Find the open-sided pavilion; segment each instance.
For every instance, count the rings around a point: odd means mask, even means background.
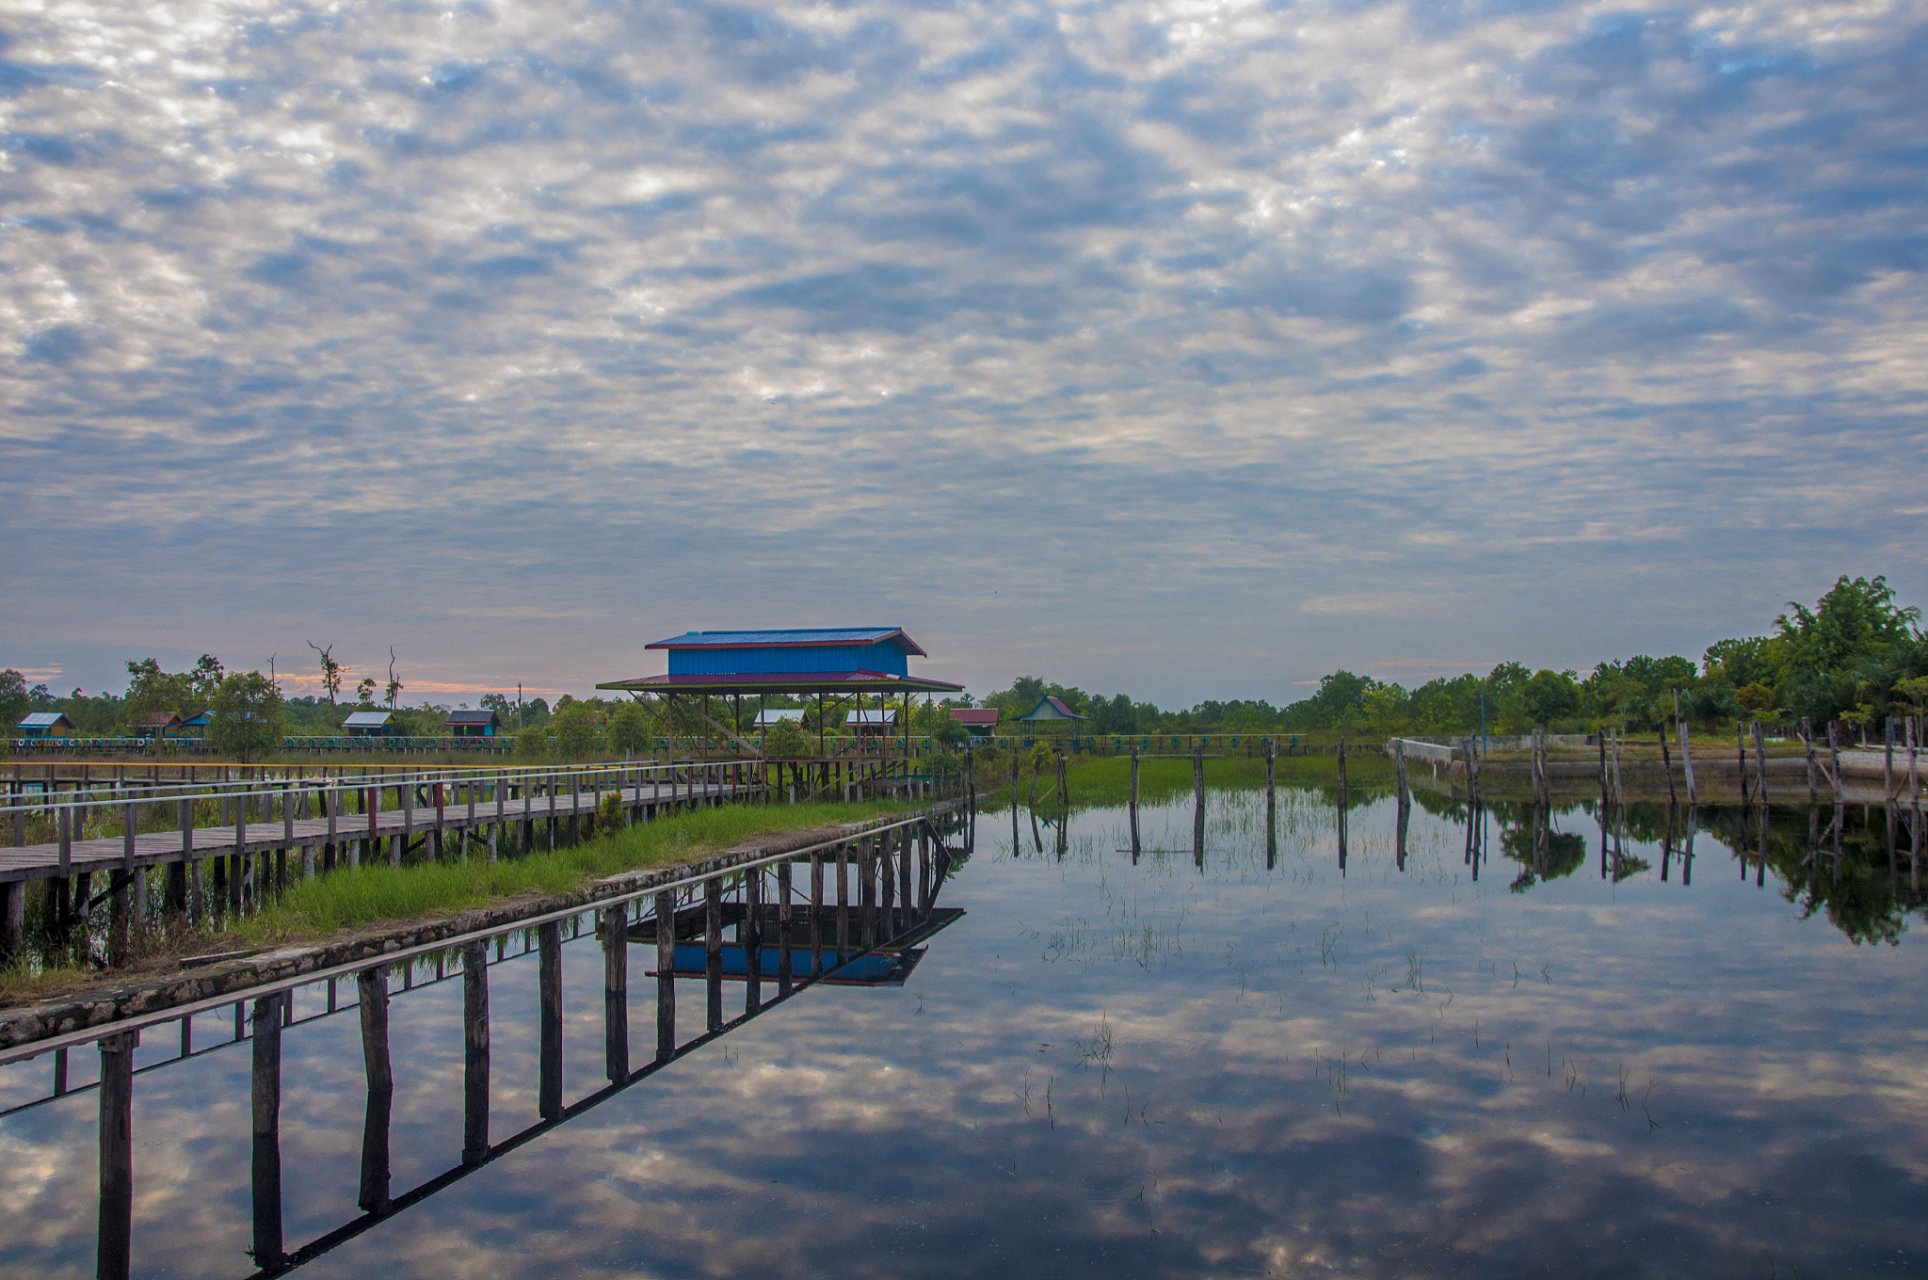
[[[961,692],[961,685],[910,674],[908,658],[929,655],[899,627],[839,628],[690,632],[646,645],[667,652],[669,669],[665,674],[599,683],[596,689],[628,693],[639,701],[658,701],[671,712],[671,725],[677,710],[697,718],[747,752],[761,756],[759,745],[742,733],[744,698],[754,698],[759,716],[768,697],[776,695],[816,701],[821,753],[825,750],[823,734],[830,718],[875,697],[878,710],[896,702],[904,712],[897,717],[908,755],[909,714],[914,697]],[[724,699],[732,711],[727,726],[715,716],[715,699]]]

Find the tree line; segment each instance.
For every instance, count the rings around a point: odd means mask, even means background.
[[[1654,731],[1678,719],[1710,729],[1739,720],[1841,722],[1866,734],[1888,717],[1928,713],[1928,643],[1918,607],[1902,606],[1885,578],[1842,577],[1811,608],[1791,601],[1764,635],[1724,639],[1708,646],[1700,658],[1639,656],[1600,663],[1587,673],[1502,662],[1486,673],[1437,678],[1413,688],[1344,670],[1324,676],[1311,696],[1281,707],[1262,700],[1205,701],[1169,711],[1123,692],[1105,695],[1027,675],[977,701],[968,695],[912,704],[908,731],[955,746],[965,735],[948,714],[953,707],[997,707],[1007,723],[1052,695],[1088,720],[1079,728],[1092,734],[1341,732],[1370,738],[1402,734],[1518,733],[1541,727],[1557,731]],[[0,670],[0,721],[10,729],[30,710],[62,711],[83,737],[133,733],[148,713],[213,710],[216,744],[270,751],[281,736],[333,736],[350,710],[375,708],[378,694],[407,736],[443,736],[447,705],[401,705],[402,684],[391,661],[386,684],[363,678],[350,702],[340,697],[344,670],[319,646],[325,697],[285,698],[272,675],[230,671],[206,653],[186,672],[166,673],[153,658],[129,662],[126,692],[54,696],[43,683],[29,688],[18,670]],[[679,736],[716,737],[718,731],[688,703],[670,726],[661,707],[620,699],[517,699],[493,693],[481,697],[525,754],[583,756],[624,749],[646,754],[670,727]],[[773,696],[760,705],[802,712],[796,728],[778,731],[800,753],[819,732],[841,733],[850,700],[825,705],[832,723],[819,725],[816,699]],[[743,734],[754,732],[753,704],[716,699],[708,716]],[[901,701],[870,698],[861,704],[901,710]]]
[[[1921,609],[1901,606],[1886,579],[1842,576],[1811,608],[1790,600],[1767,634],[1716,641],[1696,661],[1679,655],[1599,662],[1590,672],[1531,668],[1519,662],[1502,662],[1486,673],[1437,678],[1411,688],[1344,670],[1325,675],[1312,696],[1278,708],[1263,700],[1206,701],[1185,709],[1165,710],[1124,693],[1101,695],[1027,676],[981,701],[1009,716],[1026,714],[1046,695],[1055,695],[1088,720],[1093,734],[1353,732],[1367,738],[1404,734],[1524,733],[1538,727],[1557,731],[1655,731],[1679,719],[1711,731],[1744,718],[1787,724],[1840,722],[1864,734],[1877,730],[1888,716],[1920,716],[1928,711],[1928,636],[1919,628]]]

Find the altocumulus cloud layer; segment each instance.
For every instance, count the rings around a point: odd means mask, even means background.
[[[1925,125],[1923,5],[1895,2],[1666,7],[1518,2],[973,4],[116,4],[15,4],[4,21],[0,369],[6,663],[97,686],[128,656],[215,651],[244,665],[330,638],[349,661],[433,681],[571,686],[650,669],[637,645],[685,626],[901,621],[940,656],[928,669],[982,686],[1031,670],[1171,700],[1236,693],[1277,698],[1339,662],[1402,678],[1509,658],[1577,665],[1637,648],[1693,651],[1848,572],[1887,572],[1912,595],[1928,585],[1921,563]]]

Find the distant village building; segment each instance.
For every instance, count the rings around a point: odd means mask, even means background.
[[[769,729],[782,722],[792,722],[801,724],[804,713],[802,709],[766,709],[758,714],[755,722],[757,729]]]
[[[180,726],[182,736],[195,737],[205,736],[211,726],[213,715],[211,709],[203,709],[183,719]]]
[[[449,713],[446,723],[452,737],[492,737],[496,735],[500,723],[498,715],[493,709],[457,709]]]
[[[966,728],[974,740],[994,736],[1000,713],[997,708],[952,708],[949,713],[952,719]]]
[[[166,738],[173,734],[179,734],[184,722],[177,713],[157,711],[148,713],[138,718],[133,727],[133,736],[141,738]]]
[[[1047,695],[1027,714],[1013,718],[1016,722],[1035,728],[1046,725],[1062,725],[1086,722],[1091,718],[1076,714],[1060,698]]]
[[[379,710],[354,711],[344,720],[343,729],[349,737],[390,737],[399,735],[400,726],[396,722],[392,712]]]
[[[18,723],[17,730],[20,737],[28,739],[63,738],[73,733],[74,725],[64,713],[54,712],[35,712],[27,715]]]
[[[851,712],[846,716],[845,725],[859,739],[887,736],[893,732],[897,723],[895,710],[858,709]]]

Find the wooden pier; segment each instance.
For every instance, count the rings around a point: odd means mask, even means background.
[[[233,1010],[232,1044],[250,1042],[252,1255],[260,1277],[281,1275],[336,1248],[819,983],[891,986],[934,934],[963,914],[935,905],[954,860],[974,844],[969,798],[805,848],[724,858],[706,869],[630,873],[590,907],[575,906],[166,1010],[152,1010],[0,1052],[0,1065],[51,1056],[51,1090],[0,1115],[36,1108],[65,1095],[68,1053],[94,1044],[99,1055],[99,1144],[97,1275],[119,1280],[133,1269],[132,1201],[138,1180],[133,1105],[137,1077],[219,1049],[195,1043],[196,1016]],[[282,1040],[291,1028],[357,1010],[367,1093],[354,1217],[303,1243],[286,1240],[280,1146]],[[388,1030],[408,1009],[408,990],[458,978],[462,985],[463,1126],[460,1150],[448,1167],[404,1191],[392,1187],[390,1132],[395,1098]],[[534,1117],[492,1114],[489,970],[511,956],[511,946],[537,959],[539,1053]],[[603,955],[604,1076],[609,1083],[573,1100],[564,1093],[562,947],[590,921]],[[654,949],[655,1048],[642,1066],[632,1064],[630,946]],[[178,1025],[179,1053],[136,1069],[132,1055],[143,1034]],[[701,1031],[678,1029],[678,980],[704,984]],[[742,1013],[725,1014],[725,954],[742,958],[730,984],[742,986]],[[638,805],[669,802],[668,793],[633,784],[618,794]]]

